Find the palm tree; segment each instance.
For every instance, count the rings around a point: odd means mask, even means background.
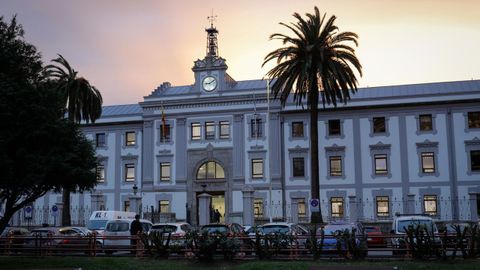
[[[80,123],[82,120],[88,123],[90,122],[94,122],[101,116],[103,99],[100,92],[83,77],[77,77],[77,73],[63,56],[59,54],[57,58],[51,61],[59,65],[52,64],[45,67],[46,73],[55,83],[64,96],[64,100],[68,116],[68,120],[74,123]],[[73,188],[66,185],[63,188],[62,200],[63,204],[62,219],[62,226],[71,226],[70,203],[70,193]]]
[[[271,52],[265,57],[263,65],[272,60],[276,60],[276,66],[267,72],[266,76],[275,80],[271,90],[275,97],[280,99],[283,107],[286,103],[289,96],[293,93],[293,99],[297,106],[303,105],[306,101],[310,116],[311,174],[311,199],[319,199],[319,188],[318,125],[319,99],[321,98],[323,106],[333,104],[335,108],[338,101],[346,104],[350,97],[350,91],[355,94],[358,82],[356,77],[355,70],[362,76],[362,67],[355,54],[355,50],[350,46],[350,42],[358,46],[357,34],[350,32],[340,32],[335,23],[336,15],[326,19],[326,14],[321,15],[316,6],[314,14],[307,13],[304,19],[297,13],[292,14],[298,21],[289,25],[283,23],[279,23],[293,32],[293,37],[278,33],[272,34],[269,38],[281,40],[285,46]],[[322,223],[322,213],[312,213],[311,223]]]

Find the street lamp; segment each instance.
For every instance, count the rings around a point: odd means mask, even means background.
[[[132,188],[133,190],[133,195],[137,195],[138,189],[137,185],[135,183]]]

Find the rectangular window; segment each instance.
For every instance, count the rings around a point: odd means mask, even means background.
[[[386,132],[385,117],[374,117],[373,120],[373,133],[384,133]]]
[[[419,123],[420,131],[432,131],[433,127],[432,119],[432,115],[430,114],[426,114],[424,115],[420,115],[419,118]]]
[[[480,111],[478,112],[468,112],[468,127],[471,128],[480,128]]]
[[[470,151],[470,159],[471,171],[480,171],[480,150],[472,150],[474,151]]]
[[[124,204],[123,211],[130,212],[130,202],[131,201],[127,200],[123,202],[125,203]]]
[[[230,125],[229,121],[221,121],[219,122],[220,132],[220,139],[229,139],[230,137]]]
[[[165,142],[170,142],[171,138],[171,132],[170,125],[168,124],[163,125],[163,123],[160,127],[160,140],[163,144]]]
[[[132,163],[129,163],[125,164],[125,181],[127,182],[131,182],[135,181],[135,165]]]
[[[167,200],[160,200],[159,203],[159,212],[162,213],[170,213],[170,208],[169,201]]]
[[[201,127],[200,123],[191,123],[191,140],[200,140],[201,138]]]
[[[97,165],[96,169],[97,181],[98,182],[105,182],[105,166],[103,165]]]
[[[304,127],[303,122],[292,122],[292,137],[304,137]]]
[[[434,153],[432,152],[423,152],[421,153],[422,165],[422,172],[425,173],[433,173],[435,172],[435,168]]]
[[[301,217],[306,217],[306,202],[304,198],[299,198],[301,199],[297,199],[298,209],[298,216]]]
[[[431,215],[433,216],[437,215],[437,196],[435,195],[424,195],[424,204],[425,214]]]
[[[340,120],[336,119],[334,120],[328,120],[329,136],[336,136],[341,135],[341,125]]]
[[[262,131],[262,119],[257,117],[252,119],[251,120],[251,137],[254,138],[262,137],[263,132]]]
[[[105,137],[105,133],[97,133],[96,136],[96,147],[105,147],[106,145]]]
[[[331,200],[331,216],[334,217],[343,217],[344,215],[344,202],[343,197],[331,197],[330,202]]]
[[[390,215],[389,208],[389,197],[387,196],[377,196],[376,198],[376,202],[377,216],[380,217],[387,217]]]
[[[134,146],[135,144],[135,132],[126,132],[126,146]]]
[[[213,122],[205,122],[205,139],[207,140],[211,140],[215,139],[215,123]]]
[[[302,157],[296,157],[298,158],[293,158],[293,177],[303,177],[305,176],[304,167],[304,158]]]
[[[254,216],[257,217],[263,217],[263,199],[255,198],[254,201]]]
[[[330,176],[342,176],[342,160],[341,156],[330,156],[329,159],[330,159],[329,164],[330,162]]]
[[[170,181],[171,179],[171,173],[170,175],[171,169],[171,164],[168,162],[163,162],[165,163],[160,163],[160,181]]]
[[[252,178],[263,178],[263,160],[261,159],[252,159],[251,164],[252,162]]]
[[[378,175],[383,175],[388,174],[387,159],[387,155],[385,154],[376,154],[378,155],[374,155],[375,165],[375,174]]]

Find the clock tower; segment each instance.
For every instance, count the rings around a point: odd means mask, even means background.
[[[229,83],[234,83],[233,79],[226,73],[227,67],[225,60],[218,55],[218,41],[217,36],[219,32],[214,26],[213,23],[216,17],[212,15],[208,17],[210,23],[210,27],[205,29],[207,36],[206,56],[202,59],[195,60],[192,70],[194,72],[195,80],[194,91],[203,94],[219,93],[225,91]]]

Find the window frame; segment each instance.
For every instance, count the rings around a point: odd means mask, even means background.
[[[105,147],[106,145],[106,134],[104,133],[96,133],[95,136],[96,141],[95,142],[96,148],[98,148]],[[102,141],[98,139],[101,137],[103,137],[103,143],[100,142]]]
[[[171,140],[171,129],[170,124],[165,124],[165,133],[164,135],[163,128],[164,128],[164,124],[161,124],[160,127],[160,142],[162,143],[166,142],[170,142]]]
[[[251,161],[251,175],[252,179],[263,179],[264,177],[264,163],[263,159],[256,158],[252,158]],[[256,172],[255,169],[255,164],[260,164],[261,172]]]
[[[213,161],[206,161],[199,166],[196,172],[196,180],[204,180],[217,179],[215,180],[221,179],[221,180],[225,179],[225,170],[221,164],[217,162]],[[210,164],[213,163],[214,165],[214,170],[213,174],[214,176],[213,178],[209,177],[208,177],[210,173],[209,168],[209,164]],[[199,175],[199,173],[202,167],[204,167],[205,165],[205,177],[200,178]],[[223,177],[220,177],[219,173],[221,172],[219,171],[223,171]],[[222,170],[217,170],[217,168],[219,168]]]
[[[423,203],[424,213],[430,216],[437,216],[438,214],[438,196],[435,194],[426,194],[424,195],[423,196]],[[427,210],[427,204],[429,202],[433,202],[435,203],[431,205],[434,206],[434,210],[433,211],[429,210]],[[429,205],[428,205],[429,208],[431,206]]]
[[[332,155],[333,156],[329,156],[329,176],[332,177],[339,177],[343,176],[343,175],[342,156]],[[340,171],[335,171],[332,168],[332,161],[339,161],[340,167]],[[339,173],[337,174],[335,174],[335,172]]]
[[[168,200],[159,200],[158,203],[158,209],[159,213],[169,213],[171,212],[170,205],[170,201]],[[166,206],[168,211],[162,211],[162,209]]]
[[[253,201],[254,207],[254,217],[256,218],[260,218],[264,216],[264,207],[263,198],[254,198],[254,203]]]
[[[130,206],[131,208],[130,203],[130,202],[129,200],[125,200],[123,204],[123,211],[128,212],[130,212]]]
[[[334,137],[335,136],[341,136],[342,134],[341,120],[339,119],[329,119],[328,122],[328,136]],[[334,125],[337,125],[338,123],[338,130],[336,129],[334,129]]]
[[[251,138],[262,138],[263,136],[263,122],[261,117],[257,115],[250,119],[250,124]]]
[[[292,133],[292,138],[303,138],[304,136],[304,125],[303,121],[292,121],[292,125],[291,127]],[[300,132],[297,133],[296,131],[298,131],[296,128],[297,127],[301,127],[301,135]]]
[[[216,136],[216,126],[215,122],[211,121],[206,121],[204,124],[204,136],[205,140],[214,140]]]
[[[306,217],[306,202],[305,198],[297,198],[297,211],[298,217]],[[302,212],[301,210],[302,208]]]
[[[343,218],[345,214],[344,211],[345,210],[344,205],[344,198],[342,197],[330,197],[330,214],[332,218]],[[340,207],[338,212],[334,212],[334,203],[336,204],[338,203]]]
[[[382,134],[387,132],[387,126],[386,128],[387,123],[386,119],[383,115],[383,117],[372,117],[372,133],[375,134]],[[378,120],[382,120],[383,124],[383,130],[378,130],[380,127],[377,126],[377,124],[382,124],[378,122]]]
[[[96,168],[97,182],[100,183],[105,183],[105,175],[106,177],[105,165],[103,164],[97,164]],[[102,173],[99,172],[103,172],[103,177],[98,177],[102,175]]]
[[[418,118],[419,124],[419,131],[422,132],[432,132],[434,127],[433,126],[433,118],[432,114],[420,114]],[[421,120],[425,118],[427,118],[429,119],[429,123],[427,123],[426,123]],[[425,127],[429,127],[430,128],[428,129]],[[429,126],[427,125],[429,124]]]
[[[422,173],[427,174],[432,174],[436,173],[435,158],[435,153],[430,151],[426,152],[421,152],[421,167]],[[427,158],[431,158],[433,168],[426,168],[425,165],[425,161]]]
[[[229,139],[230,137],[230,121],[219,121],[219,138],[222,139]],[[223,127],[226,127],[227,133],[223,133]]]
[[[125,163],[124,166],[124,181],[127,182],[135,182],[135,176],[136,172],[135,163]],[[128,174],[129,170],[133,170],[133,178],[128,176]]]
[[[472,172],[476,172],[474,173],[480,172],[480,150],[471,150],[469,151],[470,159],[470,165],[469,163],[470,171]],[[474,165],[473,153],[477,153],[478,160],[477,161],[478,164],[477,164],[475,168]]]
[[[134,131],[128,131],[126,132],[125,133],[125,146],[135,146],[136,144],[136,132]],[[132,138],[129,138],[133,133],[133,141]]]
[[[389,173],[388,159],[388,155],[386,154],[374,154],[374,167],[375,171],[374,172],[376,176],[387,176]],[[384,159],[385,161],[385,170],[379,170],[377,165],[377,161]]]
[[[304,157],[293,157],[292,160],[292,176],[297,178],[300,177],[305,177],[305,161]],[[299,167],[297,168],[296,166],[297,162],[301,162],[301,172],[296,170],[297,169],[299,169]],[[298,174],[299,173],[301,174]]]
[[[390,197],[388,196],[376,196],[375,200],[376,204],[376,216],[380,218],[390,217]],[[387,211],[380,211],[380,209],[381,207],[379,203],[386,203],[386,207]]]
[[[190,126],[191,136],[191,140],[194,141],[201,140],[202,133],[201,132],[201,123],[199,122],[192,122]],[[199,133],[198,134],[198,135],[195,134]]]
[[[160,178],[159,176],[160,182],[170,182],[171,180],[171,163],[169,162],[161,162],[159,166],[160,168]],[[168,173],[168,176],[164,176],[163,173],[164,168],[167,169]]]
[[[473,111],[471,112],[467,112],[467,125],[468,129],[476,129],[480,128],[480,111]]]

